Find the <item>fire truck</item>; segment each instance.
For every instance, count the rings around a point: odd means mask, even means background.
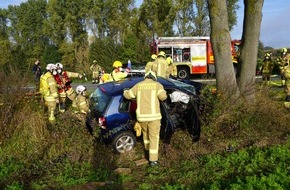
[[[151,54],[158,54],[158,52],[163,51],[165,52],[167,57],[170,56],[173,60],[173,64],[177,65],[177,77],[181,79],[190,78],[190,75],[199,74],[214,74],[215,72],[214,58],[212,48],[210,41],[210,37],[205,36],[203,37],[159,37],[153,40],[153,42],[150,46]],[[237,67],[237,56],[238,48],[240,44],[240,40],[232,40],[231,42],[232,62],[236,73]]]

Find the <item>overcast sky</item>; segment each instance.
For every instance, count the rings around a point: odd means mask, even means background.
[[[260,39],[265,46],[270,46],[276,48],[290,47],[290,21],[289,17],[290,9],[290,0],[264,0],[263,12],[263,16],[261,28],[261,34]],[[238,18],[238,22],[231,33],[232,39],[240,39],[242,34],[243,14],[244,11],[243,0],[239,0],[240,9],[239,9],[237,14]],[[18,5],[22,2],[24,2],[27,0],[1,0],[0,8],[6,8],[10,5]],[[144,0],[136,0],[136,5],[139,6]]]

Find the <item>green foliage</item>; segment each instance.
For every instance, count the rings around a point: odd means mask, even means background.
[[[124,63],[125,62],[127,62],[127,59],[123,60],[120,58],[122,58],[121,54],[123,49],[120,49],[123,47],[119,46],[121,45],[115,44],[113,40],[109,38],[105,38],[107,39],[96,39],[96,40],[91,46],[90,51],[91,59],[90,57],[91,63],[91,65],[93,60],[97,60],[100,66],[102,66],[105,70],[105,72],[110,73],[113,69],[113,67],[112,66],[114,61],[118,60]]]
[[[61,55],[58,51],[58,48],[56,46],[52,45],[49,45],[45,47],[43,55],[42,60],[45,64],[52,63],[62,62],[61,61]]]
[[[160,142],[159,161],[159,166],[151,168],[146,165],[136,166],[133,162],[143,157],[143,148],[142,141],[138,141],[134,150],[122,155],[115,154],[111,148],[101,143],[98,138],[94,138],[88,134],[83,120],[74,114],[68,102],[68,109],[64,114],[57,113],[57,122],[53,124],[48,123],[46,112],[38,96],[32,95],[22,87],[27,85],[26,78],[18,78],[18,72],[11,70],[12,74],[5,76],[0,75],[0,80],[7,80],[7,83],[0,83],[0,92],[3,97],[4,103],[0,110],[0,189],[65,189],[95,182],[113,181],[115,183],[101,187],[95,187],[95,189],[149,189],[172,190],[207,189],[289,189],[289,171],[290,152],[289,127],[289,112],[283,109],[279,101],[273,101],[271,91],[280,91],[280,88],[262,88],[258,84],[257,105],[233,107],[227,102],[222,103],[218,95],[212,93],[213,86],[206,86],[202,93],[202,102],[204,106],[202,119],[211,118],[203,123],[201,138],[198,143],[194,143],[188,133],[182,130],[176,131],[173,136],[170,145]],[[117,168],[131,168],[131,173],[126,174],[117,174],[113,171]],[[19,90],[17,92],[4,90],[12,86]],[[228,149],[229,145],[233,149]]]
[[[286,175],[289,173],[289,168],[287,168],[287,164],[289,161],[289,144],[284,146],[276,146],[268,148],[254,148],[254,147],[231,154],[227,155],[210,155],[205,157],[200,160],[199,167],[202,167],[196,179],[198,181],[196,188],[216,189],[214,188],[223,189],[234,188],[241,189],[269,189],[273,188],[284,189],[289,186],[289,176]],[[204,177],[208,177],[205,182]],[[207,171],[213,171],[210,173]]]
[[[135,1],[131,0],[124,0],[120,1],[110,0],[105,1],[97,0],[72,1],[64,0],[60,1],[54,0],[30,0],[17,6],[10,6],[6,9],[0,9],[0,36],[1,52],[5,52],[0,55],[1,70],[7,71],[11,66],[19,69],[23,75],[33,63],[35,59],[41,59],[42,63],[58,62],[60,61],[70,70],[82,72],[88,72],[92,59],[99,59],[107,72],[111,71],[111,65],[114,60],[121,60],[124,64],[129,58],[132,62],[139,63],[147,63],[150,58],[149,46],[153,35],[164,36],[172,36],[179,35],[183,36],[200,35],[209,35],[209,25],[208,12],[205,0],[193,1],[143,1],[142,5],[138,8],[134,5]],[[232,0],[228,2],[230,24],[235,24],[236,20],[236,0]],[[178,28],[178,31],[174,31],[173,28]]]

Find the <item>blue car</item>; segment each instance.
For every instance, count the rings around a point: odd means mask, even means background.
[[[133,87],[134,85],[143,80],[143,77],[132,77],[120,82],[110,82],[99,85],[95,91],[91,94],[89,99],[91,112],[87,117],[86,122],[86,126],[91,133],[98,127],[100,140],[107,144],[111,144],[114,150],[120,153],[132,150],[136,143],[136,136],[133,128],[136,121],[136,115],[135,111],[137,107],[135,100],[128,100],[122,96],[124,89]],[[196,83],[187,83],[172,79],[158,78],[158,82],[162,84],[167,92],[168,97],[166,101],[160,102],[161,113],[162,115],[160,137],[165,143],[169,143],[172,136],[176,130],[181,129],[187,130],[191,135],[194,141],[198,140],[200,136],[200,130],[201,126],[199,116],[199,98],[196,86],[200,87],[200,84]]]

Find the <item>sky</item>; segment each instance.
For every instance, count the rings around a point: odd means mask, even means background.
[[[270,46],[274,48],[279,48],[290,47],[290,20],[288,15],[290,12],[290,0],[264,0],[264,4],[262,12],[263,16],[261,26],[260,41],[266,46]],[[244,11],[243,0],[239,0],[238,3],[240,8],[237,12],[238,20],[237,24],[231,32],[232,39],[241,39],[242,34],[243,22]],[[1,0],[0,4],[0,8],[6,8],[10,5],[18,5],[22,2],[24,2],[27,0]],[[144,0],[135,0],[138,7]]]

